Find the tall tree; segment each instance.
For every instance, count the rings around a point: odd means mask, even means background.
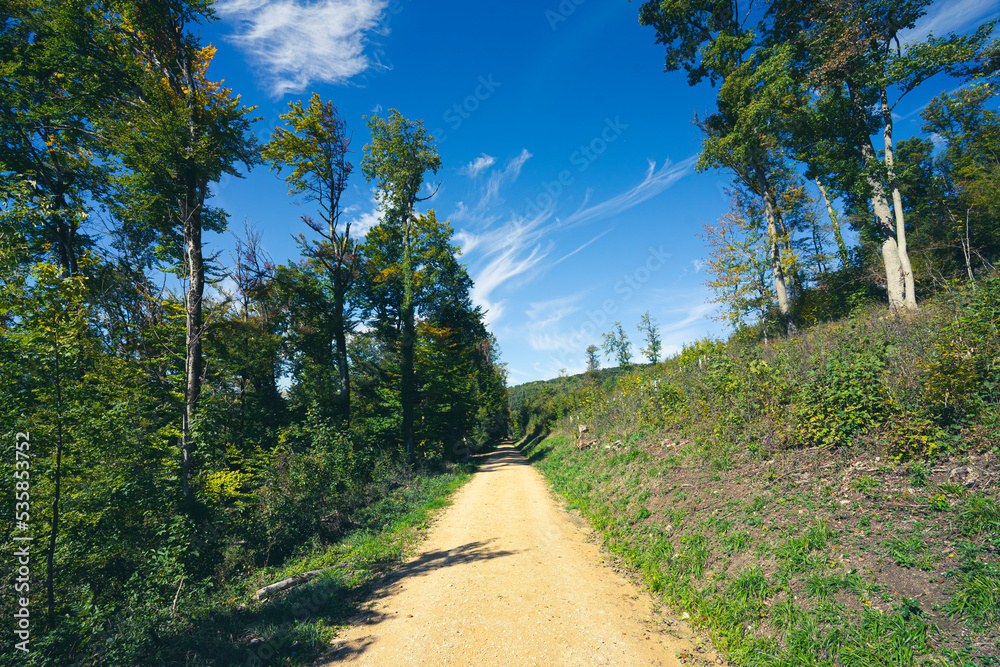
[[[315,202],[319,209],[319,221],[303,215],[303,221],[323,239],[314,243],[300,233],[298,240],[306,255],[325,270],[333,296],[332,326],[335,346],[335,356],[340,384],[338,396],[341,418],[349,423],[351,403],[347,345],[349,321],[346,311],[346,299],[358,265],[357,241],[351,237],[351,222],[341,223],[341,198],[353,167],[348,161],[350,135],[345,122],[332,102],[323,102],[318,94],[314,94],[305,109],[301,101],[290,102],[290,110],[281,116],[287,126],[274,129],[270,142],[262,148],[262,156],[279,174],[285,166],[292,168],[285,178],[290,194],[304,194],[307,201]]]
[[[123,8],[122,39],[134,59],[133,78],[138,82],[133,98],[122,104],[116,117],[108,121],[119,157],[128,171],[126,181],[137,195],[130,213],[153,231],[165,255],[172,258],[186,286],[184,298],[185,316],[184,393],[181,436],[182,485],[185,497],[191,493],[190,483],[193,471],[194,427],[203,379],[203,300],[206,281],[206,263],[203,250],[203,231],[223,231],[227,222],[223,210],[206,205],[211,185],[225,173],[238,177],[237,162],[250,166],[258,161],[257,144],[250,130],[252,108],[242,107],[239,97],[220,83],[210,81],[205,74],[216,50],[201,45],[189,26],[200,20],[212,20],[211,3],[201,0],[194,1],[160,0]]]
[[[815,178],[815,183],[820,193],[830,221],[830,228],[834,235],[837,245],[839,258],[841,263],[841,268],[846,268],[850,261],[850,255],[842,233],[841,225],[836,211],[826,189],[819,178]]]
[[[100,197],[106,186],[107,147],[95,123],[106,105],[122,91],[123,79],[102,13],[102,3],[61,0],[52,2],[4,2],[0,32],[0,162],[0,171],[18,174],[30,185],[33,204],[46,215],[26,239],[37,254],[50,247],[63,277],[76,273],[81,250],[93,242],[80,231],[82,205],[87,198]]]
[[[789,296],[789,279],[782,265],[782,245],[787,233],[770,174],[778,165],[776,153],[783,118],[797,101],[788,67],[793,55],[788,45],[768,43],[768,13],[753,12],[753,3],[741,10],[738,2],[708,3],[698,0],[647,0],[640,9],[639,23],[654,27],[658,43],[666,47],[665,71],[684,69],[688,74],[688,84],[695,85],[707,77],[713,85],[720,80],[716,112],[697,122],[706,137],[698,165],[702,169],[722,167],[731,171],[742,186],[756,193],[761,199],[770,246],[770,262],[779,311],[787,333],[796,331]],[[757,26],[748,23],[752,13],[761,15]]]
[[[985,107],[996,91],[993,84],[982,83],[951,93],[937,96],[923,109],[924,130],[939,138],[939,148],[929,139],[915,137],[898,143],[897,150],[902,198],[914,225],[914,236],[922,252],[924,270],[936,277],[951,278],[963,273],[973,282],[977,270],[994,264],[1000,254],[1000,238],[995,221],[1000,213],[1000,160],[996,148],[1000,140],[1000,114]]]
[[[657,363],[662,346],[660,334],[656,321],[647,310],[641,317],[640,321],[637,327],[639,331],[643,334],[646,345],[641,351],[653,365]]]
[[[599,355],[600,349],[596,344],[591,344],[586,348],[587,364],[586,371],[591,372],[596,371],[600,369],[600,360]]]
[[[603,334],[602,333],[603,341],[602,347],[609,360],[613,358],[617,360],[619,367],[626,368],[630,366],[632,354],[631,349],[631,344],[620,322],[615,321],[612,326],[612,330]]]
[[[427,170],[436,173],[441,161],[430,135],[424,127],[422,121],[412,121],[403,117],[398,110],[391,109],[388,120],[373,115],[368,121],[372,141],[364,147],[365,156],[362,162],[362,173],[369,182],[374,182],[378,190],[381,205],[384,213],[380,224],[401,232],[402,248],[402,282],[400,354],[402,425],[401,433],[408,462],[412,463],[414,453],[413,430],[415,396],[414,355],[415,331],[414,276],[412,250],[412,232],[415,204],[420,200],[419,195]]]
[[[705,224],[703,237],[709,248],[707,285],[716,295],[713,301],[721,306],[718,318],[727,322],[735,329],[746,326],[749,318],[758,320],[765,343],[768,336],[768,313],[774,302],[774,293],[768,278],[770,267],[768,256],[771,246],[760,222],[762,212],[759,206],[749,205],[749,198],[736,192],[729,212],[715,225]]]
[[[961,74],[987,41],[995,23],[984,24],[972,35],[951,35],[912,42],[901,48],[900,35],[924,15],[932,0],[887,0],[883,2],[865,2],[861,0],[826,0],[808,6],[790,2],[776,3],[786,25],[800,27],[804,71],[808,72],[808,84],[819,88],[813,107],[813,125],[832,139],[806,148],[814,155],[818,146],[825,146],[829,152],[818,160],[829,161],[831,154],[841,173],[832,176],[843,184],[841,189],[871,201],[886,271],[889,302],[892,309],[916,310],[915,280],[909,255],[904,209],[897,176],[893,134],[893,110],[904,97],[933,76],[942,73]],[[871,136],[881,132],[884,158],[880,161]],[[855,157],[853,166],[843,163],[843,147],[850,147]]]

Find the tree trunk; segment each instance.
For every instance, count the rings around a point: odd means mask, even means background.
[[[767,224],[770,247],[770,261],[778,303],[779,313],[787,335],[793,335],[796,331],[796,326],[791,315],[786,282],[781,259],[781,247],[779,235],[779,230],[783,225],[768,181],[764,171],[761,167],[753,165],[763,203],[765,219]]]
[[[857,138],[857,149],[866,173],[865,177],[868,184],[878,233],[883,239],[881,249],[886,275],[887,292],[890,309],[894,311],[905,307],[904,281],[900,256],[896,238],[896,230],[892,212],[887,201],[882,181],[874,175],[881,168],[871,141],[866,120],[866,113],[863,103],[854,92],[854,87],[848,81],[848,93],[851,100]]]
[[[830,218],[832,228],[838,248],[842,268],[846,268],[849,264],[849,252],[843,237],[838,217],[828,196],[826,189],[817,177],[815,182],[822,196]]]
[[[411,249],[411,216],[408,212],[404,227],[403,270],[404,291],[401,316],[402,320],[401,351],[401,378],[402,438],[404,443],[407,463],[411,465],[414,461],[414,406],[415,402],[414,389],[414,340],[415,336],[414,309],[414,292]]]
[[[893,135],[893,123],[891,111],[888,105],[886,88],[880,88],[881,105],[884,123],[883,135],[884,143],[885,165],[887,173],[887,177],[893,203],[899,259],[904,281],[904,305],[907,310],[914,311],[918,309],[916,300],[914,279],[907,249],[905,222],[900,190],[894,169]]]
[[[189,283],[185,301],[186,321],[185,388],[185,406],[182,429],[182,479],[184,496],[190,496],[190,479],[192,474],[194,445],[191,432],[200,394],[202,375],[202,303],[204,288],[204,267],[201,238],[201,216],[200,207],[196,206],[186,211],[184,226],[184,237],[189,271],[188,275]]]
[[[891,219],[892,214],[887,201],[881,188],[881,182],[869,177],[869,183],[872,187],[872,202],[878,228],[880,234],[883,238],[881,249],[887,279],[886,283],[890,309],[896,311],[905,307],[905,286],[901,261]]]
[[[51,221],[57,258],[60,268],[60,276],[65,278],[78,273],[78,265],[75,247],[76,223],[71,214],[68,220],[66,214],[68,208],[65,195],[61,191],[63,187],[61,176],[56,185],[57,190],[52,197],[52,206]]]
[[[335,352],[340,384],[340,389],[338,402],[342,419],[346,425],[350,425],[350,406],[351,402],[346,335],[346,324],[344,316],[345,304],[345,293],[346,289],[343,278],[339,275],[340,269],[334,277],[334,314],[333,319],[335,343],[336,348]]]
[[[54,489],[49,546],[47,554],[46,583],[47,609],[47,618],[49,630],[55,627],[54,610],[54,554],[56,547],[60,516],[59,511],[61,496],[61,462],[64,436],[62,419],[63,409],[59,341],[56,333],[54,348],[56,372],[55,377],[57,424],[56,457],[54,476]]]

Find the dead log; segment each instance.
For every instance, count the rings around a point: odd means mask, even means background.
[[[317,570],[309,571],[280,580],[257,590],[256,595],[256,599],[260,600],[277,592],[297,586],[308,581],[329,570],[334,569],[334,567],[330,567]]]

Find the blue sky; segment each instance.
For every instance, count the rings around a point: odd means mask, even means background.
[[[715,221],[728,209],[726,174],[693,171],[700,138],[691,121],[713,107],[713,93],[707,84],[691,89],[682,73],[663,73],[663,49],[654,44],[653,30],[638,25],[639,2],[584,0],[478,2],[391,0],[227,0],[216,4],[220,21],[198,28],[203,41],[219,47],[209,76],[223,79],[264,117],[255,128],[265,142],[290,101],[317,93],[336,104],[353,132],[353,163],[359,164],[368,135],[363,117],[397,107],[405,117],[423,120],[436,139],[444,167],[430,180],[441,187],[427,206],[452,223],[475,288],[473,299],[486,309],[513,384],[583,371],[586,347],[618,320],[638,345],[636,325],[646,309],[658,320],[667,354],[707,334],[723,334],[704,284],[702,224]],[[312,211],[288,196],[282,179],[259,166],[243,179],[225,178],[215,189],[214,203],[228,210],[234,232],[247,220],[262,232],[264,248],[280,263],[299,257],[291,234],[308,231],[299,217]],[[953,0],[935,4],[914,33],[963,31],[999,13],[996,1]],[[370,227],[380,215],[371,190],[357,168],[344,199],[356,229]],[[896,133],[901,138],[919,132],[919,107],[954,81],[930,82],[900,106]],[[232,247],[231,237],[212,238],[216,250]]]

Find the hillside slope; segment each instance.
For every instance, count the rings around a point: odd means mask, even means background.
[[[606,548],[641,575],[649,590],[713,635],[716,646],[738,665],[1000,665],[1000,509],[997,504],[1000,365],[1000,288],[996,281],[925,307],[917,316],[901,319],[869,313],[763,347],[703,341],[662,365],[637,370],[608,382],[583,376],[575,393],[519,409],[533,414],[521,449],[602,535]]]

